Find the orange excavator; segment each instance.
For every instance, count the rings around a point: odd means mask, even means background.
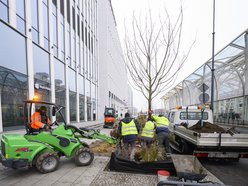
[[[112,128],[115,122],[115,116],[116,112],[114,108],[107,108],[106,106],[104,114],[104,126],[102,127],[107,128]]]

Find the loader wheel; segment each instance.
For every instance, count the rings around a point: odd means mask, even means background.
[[[94,154],[91,152],[90,151],[88,148],[83,148],[85,147],[77,149],[75,155],[74,160],[76,165],[79,166],[86,166],[90,164],[92,163],[90,162],[92,162],[94,158]]]
[[[44,173],[48,173],[53,171],[56,170],[59,164],[59,158],[57,154],[49,152],[46,152],[42,154],[37,157],[36,162],[36,167],[39,172]]]

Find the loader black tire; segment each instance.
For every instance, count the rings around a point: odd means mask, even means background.
[[[74,161],[77,166],[86,166],[91,164],[94,158],[94,154],[91,152],[90,151],[88,148],[82,147],[78,149],[77,149],[75,153],[74,160]]]
[[[37,170],[42,173],[47,173],[55,171],[58,167],[59,163],[59,158],[57,154],[49,152],[46,152],[41,154],[37,157],[36,161],[35,165],[36,165]]]

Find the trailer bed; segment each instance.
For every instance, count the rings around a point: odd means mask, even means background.
[[[246,134],[234,134],[232,135],[228,133],[199,133],[179,126],[174,128],[174,134],[184,139],[194,145],[200,147],[231,147],[235,148],[237,147],[243,149],[247,149],[248,151],[248,135]]]

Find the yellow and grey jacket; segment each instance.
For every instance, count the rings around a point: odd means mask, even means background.
[[[142,137],[146,137],[153,138],[154,137],[155,129],[154,131],[155,127],[155,125],[152,121],[148,121],[146,122],[141,134]]]

